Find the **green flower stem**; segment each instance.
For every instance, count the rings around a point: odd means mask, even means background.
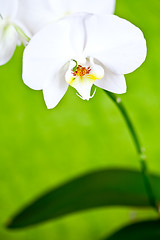
[[[28,43],[30,40],[30,39],[23,31],[20,27],[13,23],[12,25],[20,36]]]
[[[141,144],[135,129],[129,116],[122,102],[120,97],[118,97],[114,94],[105,90],[104,90],[105,92],[112,100],[116,105],[120,111],[123,116],[126,123],[133,139],[139,157],[141,168],[142,173],[145,185],[148,195],[151,206],[153,206],[159,213],[159,208],[156,202],[156,201],[150,181],[147,166],[145,152],[145,150],[143,146]]]

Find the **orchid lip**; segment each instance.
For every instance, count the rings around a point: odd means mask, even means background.
[[[85,64],[83,60],[83,63],[73,59],[71,60],[70,61],[69,67],[65,75],[65,79],[68,84],[77,90],[78,94],[77,95],[84,100],[88,100],[93,97],[95,93],[95,91],[93,95],[91,95],[91,90],[93,83],[94,85],[95,80],[99,80],[103,78],[104,76],[104,70],[101,66],[94,63],[94,59],[91,57],[85,59]]]

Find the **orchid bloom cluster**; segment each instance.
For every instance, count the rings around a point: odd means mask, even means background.
[[[24,0],[4,0],[0,0],[1,17],[0,24],[0,65],[6,63],[12,56],[17,45],[25,41],[25,48],[23,58],[23,80],[26,85],[35,90],[43,90],[44,99],[48,108],[54,108],[59,102],[67,91],[69,85],[76,89],[78,96],[84,100],[88,100],[94,96],[90,93],[93,85],[114,93],[121,94],[126,92],[126,83],[124,75],[133,71],[137,68],[144,62],[146,55],[146,42],[140,29],[129,22],[114,15],[115,0],[95,0],[91,2],[90,0]]]

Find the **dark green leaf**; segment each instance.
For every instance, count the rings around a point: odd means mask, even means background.
[[[42,196],[18,213],[9,224],[7,228],[20,228],[43,222],[50,219],[53,219],[64,216],[68,214],[88,209],[107,206],[123,206],[146,207],[151,207],[146,192],[144,185],[143,179],[141,173],[137,171],[126,170],[110,169],[106,170],[101,170],[90,173],[72,180]],[[151,176],[151,180],[153,185],[157,191],[157,199],[160,200],[160,177]]]
[[[107,240],[144,240],[159,240],[160,238],[160,220],[148,220],[150,221],[145,221],[137,223],[132,224],[125,227],[121,229],[109,237],[104,239]]]

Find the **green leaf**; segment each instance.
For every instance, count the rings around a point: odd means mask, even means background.
[[[149,221],[145,221],[137,223],[132,224],[125,227],[121,229],[109,237],[104,239],[107,240],[144,240],[159,240],[160,238],[160,220],[147,220]]]
[[[146,191],[141,173],[137,171],[128,170],[110,169],[96,171],[85,175],[84,175],[72,180],[65,184],[50,191],[49,193],[45,194],[29,205],[17,214],[8,225],[8,228],[20,228],[43,222],[50,219],[54,219],[73,213],[80,211],[99,207],[116,206],[123,206],[146,207],[150,207],[150,205]],[[160,177],[152,176],[151,179],[152,184],[156,187],[158,195],[156,199],[160,200],[160,193],[159,189],[160,183]]]

